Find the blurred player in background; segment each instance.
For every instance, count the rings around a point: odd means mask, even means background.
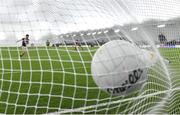
[[[75,50],[78,50],[79,46],[83,51],[83,46],[82,48],[81,43],[79,40],[76,40],[75,43]]]
[[[48,39],[46,42],[46,46],[49,47],[50,45],[50,41]]]
[[[29,43],[29,36],[30,35],[26,34],[26,37],[21,39],[21,40],[16,41],[18,42],[22,41],[22,51],[20,55],[20,57],[23,57],[27,51],[27,46]]]

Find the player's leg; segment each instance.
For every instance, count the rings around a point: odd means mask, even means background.
[[[22,54],[21,52],[20,57],[23,57],[27,51],[27,48],[23,46],[22,49]]]
[[[22,50],[20,56],[21,57],[25,54],[24,49],[22,46]]]
[[[79,46],[83,51],[83,48],[81,44]]]
[[[75,50],[77,51],[78,50],[78,46],[76,44],[75,46]]]

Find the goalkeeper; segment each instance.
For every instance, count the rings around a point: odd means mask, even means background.
[[[26,34],[26,37],[21,39],[21,40],[16,41],[18,42],[22,41],[22,51],[20,55],[20,57],[22,57],[26,54],[27,50],[27,46],[29,43],[29,36],[30,35]]]

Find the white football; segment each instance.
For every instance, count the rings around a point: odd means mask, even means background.
[[[121,40],[114,40],[105,44],[98,49],[94,55],[92,60],[91,67],[91,72],[94,80],[98,87],[103,90],[112,95],[126,95],[139,90],[146,81],[147,79],[147,72],[146,63],[143,59],[144,55],[143,51],[141,51],[141,49],[135,45],[127,41]]]

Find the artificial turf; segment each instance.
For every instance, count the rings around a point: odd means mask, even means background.
[[[82,111],[77,111],[77,113],[102,113],[100,114],[109,113],[125,113],[132,112],[132,108],[127,111],[124,111],[132,106],[135,101],[131,101],[116,103],[110,103],[123,99],[137,96],[137,94],[125,97],[108,95],[108,94],[98,88],[92,78],[90,68],[92,57],[95,52],[97,48],[89,48],[79,51],[74,50],[74,48],[68,47],[33,47],[28,49],[28,54],[21,58],[19,56],[21,49],[16,47],[1,47],[0,52],[0,113],[13,114],[37,114],[48,113],[67,110],[78,108],[86,107],[99,104],[106,103],[105,105],[92,107],[86,110]],[[168,65],[171,72],[171,78],[174,82],[173,87],[180,87],[180,75],[179,71],[180,65],[180,49],[175,48],[173,49],[160,49],[162,55],[170,60],[170,65]],[[168,100],[167,108],[168,106],[172,106],[167,109],[167,113],[179,113],[180,109],[176,109],[180,106],[179,102],[180,98],[178,91],[174,91],[173,95],[176,99]],[[135,113],[139,113],[148,112],[144,109],[146,109],[154,105],[159,99],[152,98],[148,98],[139,105],[146,102],[150,103],[135,112]],[[152,84],[145,86],[146,90],[149,88],[156,89],[156,91],[148,90],[147,94],[161,90],[166,90],[167,87],[159,86],[152,86]],[[153,82],[165,85],[167,84],[156,80],[158,79],[152,77],[148,82]],[[150,72],[149,74],[155,74]],[[162,95],[158,97],[164,97]]]

